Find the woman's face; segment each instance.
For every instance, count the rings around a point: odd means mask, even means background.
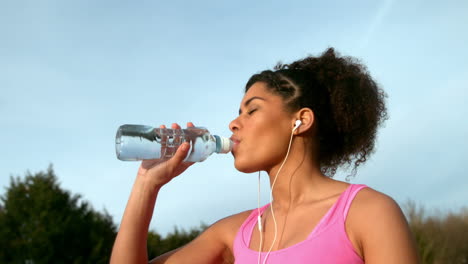
[[[232,153],[235,159],[235,167],[240,171],[248,173],[263,170],[268,171],[275,166],[281,163],[286,154],[295,119],[293,115],[285,110],[283,101],[281,97],[268,91],[265,83],[258,82],[253,84],[243,97],[240,107],[239,116],[230,123],[230,129],[233,133],[232,139],[234,143],[234,147]]]

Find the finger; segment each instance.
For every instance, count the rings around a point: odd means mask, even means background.
[[[172,123],[171,128],[174,129],[181,129],[181,127],[176,123]]]
[[[194,127],[194,124],[191,122],[187,122],[187,127]]]
[[[190,147],[189,143],[185,142],[179,146],[176,152],[172,158],[168,161],[173,168],[177,167],[178,165],[182,163],[185,158],[186,158]]]

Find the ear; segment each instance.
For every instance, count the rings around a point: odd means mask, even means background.
[[[303,108],[298,111],[297,111],[295,115],[295,119],[293,122],[293,128],[297,119],[301,121],[301,125],[295,129],[294,134],[296,135],[304,133],[311,130],[315,120],[314,112],[309,108]]]

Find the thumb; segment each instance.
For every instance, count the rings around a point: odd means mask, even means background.
[[[182,163],[187,156],[190,147],[189,143],[185,142],[184,143],[180,145],[173,157],[169,160],[171,167],[172,165],[174,169],[176,167],[181,163]]]

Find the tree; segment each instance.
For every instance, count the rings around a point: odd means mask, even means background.
[[[147,244],[148,252],[149,259],[156,257],[174,249],[181,247],[185,245],[194,239],[202,232],[208,227],[204,224],[201,224],[199,228],[192,228],[188,231],[175,227],[173,232],[168,233],[163,239],[160,234],[155,231],[149,231],[148,236]]]
[[[40,172],[33,175],[28,172],[24,178],[16,177],[11,177],[10,184],[4,195],[0,197],[0,263],[108,263],[112,246],[116,233],[116,228],[111,217],[107,212],[101,213],[94,211],[89,204],[78,195],[73,195],[69,192],[61,189],[51,165],[46,172]]]

